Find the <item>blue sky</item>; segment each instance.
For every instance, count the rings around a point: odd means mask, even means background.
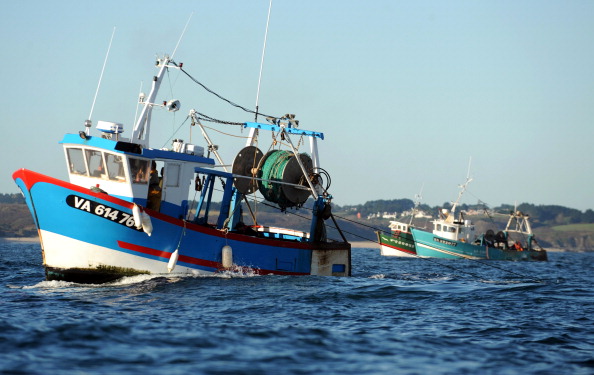
[[[320,144],[321,164],[332,176],[331,191],[338,205],[355,204],[378,199],[414,198],[423,185],[423,202],[434,206],[456,198],[459,184],[465,180],[470,157],[473,181],[463,201],[472,205],[479,199],[492,206],[526,202],[540,205],[557,204],[582,210],[594,208],[594,151],[594,1],[291,1],[273,0],[259,105],[263,113],[279,115],[295,112],[302,128],[324,132],[326,139]],[[123,122],[128,137],[132,128],[139,88],[148,93],[155,55],[172,52],[189,16],[194,13],[175,57],[193,76],[228,99],[247,107],[254,108],[268,4],[268,0],[240,1],[93,1],[6,1],[0,16],[4,67],[0,73],[0,124],[2,131],[0,193],[18,192],[11,178],[12,171],[22,167],[66,179],[63,151],[58,143],[65,132],[79,132],[89,114],[113,27],[115,36],[92,119]],[[184,77],[172,71],[171,81],[160,93],[181,99],[182,109],[172,117],[163,116],[157,132],[166,141],[192,108],[229,121],[251,121],[254,117],[222,105],[196,87],[181,84]],[[219,142],[226,162],[230,164],[239,148],[222,138]],[[184,128],[177,135],[188,140],[190,131]],[[192,136],[193,143],[202,144],[196,131]]]

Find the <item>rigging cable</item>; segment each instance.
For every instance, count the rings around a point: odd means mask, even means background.
[[[183,68],[173,61],[170,62],[177,67],[193,81],[199,85],[203,88],[208,92],[214,95],[220,99],[237,108],[241,109],[246,112],[253,114],[256,114],[256,112],[238,104],[231,101],[231,100],[227,99],[213,91],[196,79],[183,69]],[[257,114],[262,115],[268,117],[276,117],[260,113]]]
[[[245,136],[236,135],[228,133],[218,130],[218,129],[207,126],[202,125],[203,127],[208,129],[219,133],[228,136],[238,138],[247,138],[249,137]]]
[[[207,115],[204,114],[197,111],[195,112],[200,116],[197,116],[199,120],[200,120],[217,123],[225,125],[233,125],[242,126],[245,124],[242,122],[234,122],[216,119]]]
[[[185,118],[185,119],[173,133],[169,139],[167,139],[161,148],[164,148],[175,135],[182,127],[187,121],[189,117],[189,116]]]

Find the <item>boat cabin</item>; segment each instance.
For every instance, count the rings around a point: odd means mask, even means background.
[[[471,221],[464,219],[461,214],[458,219],[454,219],[453,214],[443,209],[439,219],[433,221],[434,226],[433,233],[445,239],[456,241],[471,242],[476,239],[475,228]]]
[[[404,223],[395,221],[391,221],[389,227],[392,231],[394,233],[402,233],[400,232],[408,233],[410,232],[409,225],[409,224]]]
[[[195,168],[213,168],[214,160],[203,156],[204,148],[185,143],[181,140],[173,140],[172,150],[144,148],[138,144],[130,143],[112,136],[124,130],[120,123],[114,133],[105,131],[98,127],[105,134],[101,137],[88,135],[83,132],[79,134],[66,134],[61,143],[64,149],[70,183],[86,188],[91,188],[97,192],[103,192],[118,198],[138,204],[173,217],[182,218],[186,216],[188,211],[188,193],[195,174]]]

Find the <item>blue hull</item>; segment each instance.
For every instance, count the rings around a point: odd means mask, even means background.
[[[106,282],[125,276],[140,274],[191,275],[210,274],[231,269],[223,264],[223,247],[230,246],[232,253],[232,270],[261,274],[350,276],[350,243],[323,243],[265,238],[252,232],[244,234],[219,230],[207,225],[199,225],[144,208],[144,214],[151,218],[152,230],[150,235],[134,226],[133,203],[106,194],[100,193],[30,171],[18,170],[13,176],[17,185],[21,188],[39,231],[47,278],[79,282]],[[168,272],[168,262],[177,248],[179,257],[173,272]]]
[[[510,249],[504,249],[474,244],[461,241],[453,241],[436,235],[430,232],[422,231],[415,228],[411,229],[415,241],[417,256],[426,257],[450,259],[462,259],[460,258],[475,259],[504,260],[519,261],[547,261],[547,255],[545,251],[533,250],[525,250],[521,251]]]

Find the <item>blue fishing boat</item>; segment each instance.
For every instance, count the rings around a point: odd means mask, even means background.
[[[465,218],[461,211],[456,217],[456,209],[459,203],[460,199],[471,179],[467,178],[466,182],[462,185],[458,198],[450,210],[444,209],[439,213],[439,218],[433,221],[433,229],[431,233],[412,227],[411,231],[413,236],[417,255],[421,257],[427,257],[453,259],[479,259],[525,261],[547,261],[547,252],[538,246],[531,228],[528,216],[519,211],[514,211],[510,213],[505,229],[496,233],[492,230],[488,230],[484,233],[479,235],[475,234],[475,227],[471,220]]]
[[[159,86],[171,70],[179,70],[193,81],[200,83],[168,55],[156,61],[157,74],[153,79],[150,93],[139,97],[140,112],[129,138],[124,138],[124,127],[122,123],[99,121],[92,135],[92,120],[85,121],[84,130],[64,136],[60,142],[64,151],[69,180],[65,181],[26,169],[18,169],[12,176],[23,193],[38,230],[47,279],[89,283],[102,283],[133,275],[207,275],[222,272],[249,272],[257,274],[347,276],[351,274],[351,246],[339,230],[340,239],[330,239],[325,224],[327,219],[332,218],[329,176],[319,165],[318,142],[324,139],[324,133],[299,129],[294,115],[268,117],[266,123],[255,122],[233,123],[215,120],[194,110],[189,112],[187,125],[199,128],[205,139],[203,147],[175,138],[168,149],[150,146],[152,111],[156,109],[174,112],[180,108],[179,100],[158,97]],[[282,211],[301,208],[308,200],[314,204],[309,211],[309,231],[274,227],[261,222],[252,206],[266,202]],[[225,164],[202,124],[207,119],[220,125],[250,130],[245,146],[238,150],[232,164]],[[268,135],[259,139],[260,146],[270,139],[271,146],[266,155],[256,146],[259,134],[264,132]],[[298,150],[309,139],[309,153]],[[299,143],[292,142],[291,137],[299,137]]]

